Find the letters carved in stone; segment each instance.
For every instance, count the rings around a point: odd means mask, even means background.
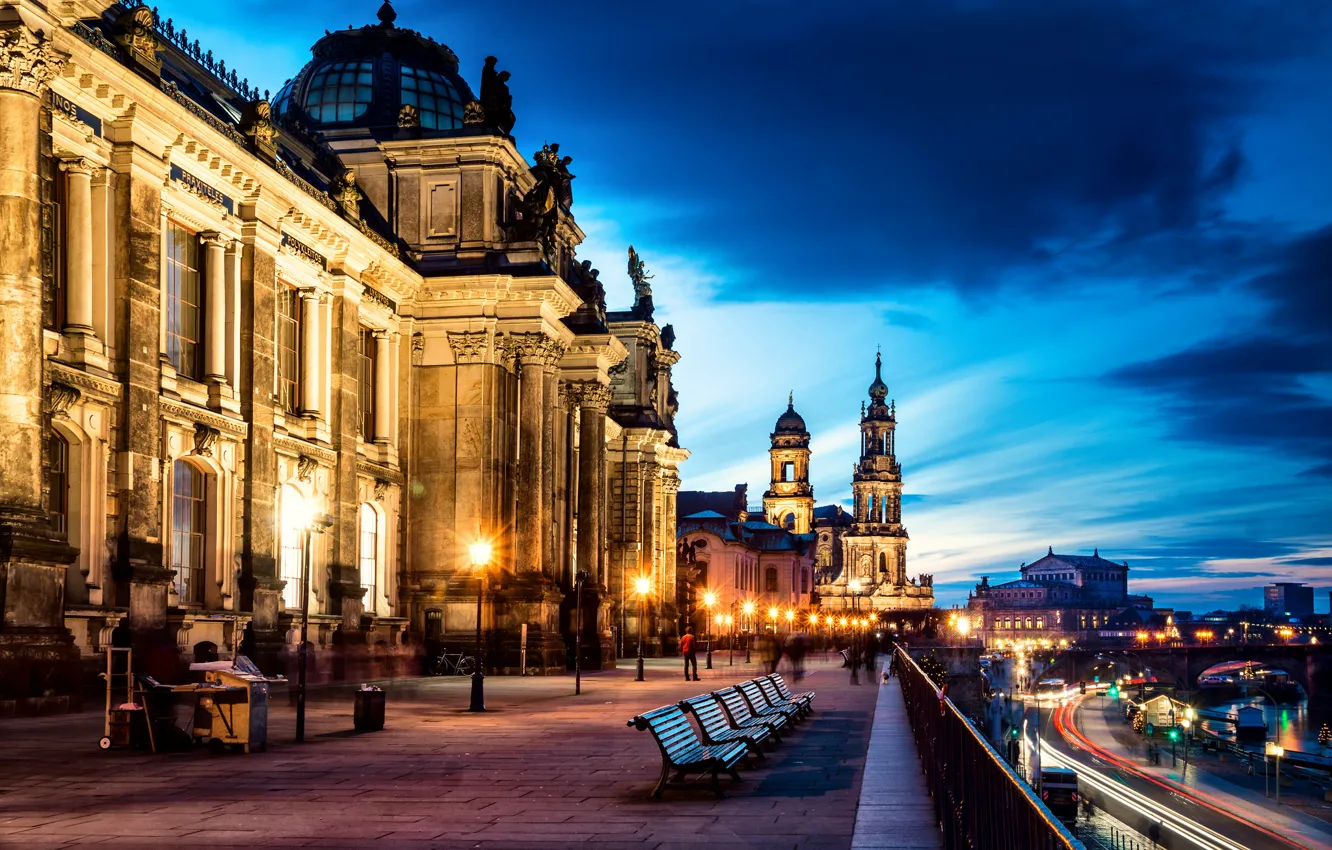
[[[59,73],[65,64],[66,57],[55,52],[50,41],[42,32],[34,33],[18,23],[0,30],[0,88],[20,91],[36,95],[41,93],[51,79]]]
[[[482,331],[448,332],[447,337],[454,356],[455,362],[460,365],[467,365],[484,363],[488,349],[488,332]]]

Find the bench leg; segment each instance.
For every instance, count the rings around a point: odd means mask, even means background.
[[[742,778],[734,767],[727,770],[733,781],[738,782],[742,781]]]
[[[720,767],[718,766],[713,768],[712,773],[712,785],[714,794],[717,799],[722,799],[727,797],[720,785],[719,778]]]
[[[762,752],[760,745],[753,741],[748,741],[749,752],[760,760],[766,760],[767,758],[766,754]]]
[[[664,761],[660,778],[651,794],[652,799],[660,799],[667,783],[670,769],[669,763]]]

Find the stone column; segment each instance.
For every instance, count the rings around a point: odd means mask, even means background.
[[[542,542],[542,563],[545,574],[552,578],[559,578],[559,569],[555,539],[556,524],[554,515],[555,473],[558,460],[555,449],[555,420],[558,379],[558,364],[566,346],[552,340],[546,347],[543,358],[542,459],[540,499],[544,518]]]
[[[94,164],[83,157],[61,160],[60,168],[66,175],[66,305],[65,332],[93,334],[93,296],[92,201],[91,180]]]
[[[513,334],[519,369],[519,444],[517,542],[514,565],[518,572],[541,573],[545,522],[545,505],[542,495],[542,433],[544,425],[544,399],[546,338],[540,333]]]
[[[566,384],[571,405],[579,406],[580,414],[579,449],[578,458],[578,514],[577,557],[578,569],[586,570],[594,580],[603,585],[605,581],[600,562],[604,533],[604,507],[603,503],[606,456],[604,430],[604,418],[610,403],[610,387],[593,382],[571,382]]]
[[[226,384],[226,327],[227,309],[225,271],[225,241],[223,236],[216,232],[207,232],[200,235],[200,241],[205,253],[204,261],[205,347],[205,379],[210,385]]]
[[[393,414],[391,401],[392,375],[392,362],[389,332],[376,330],[374,334],[375,348],[374,402],[373,431],[373,441],[386,444],[391,438],[391,418]]]
[[[302,408],[305,415],[316,418],[319,414],[321,393],[319,368],[321,351],[320,338],[320,295],[315,289],[305,289],[300,292],[302,311],[302,357],[301,370]]]

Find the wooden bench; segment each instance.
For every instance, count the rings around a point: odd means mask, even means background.
[[[683,710],[676,704],[655,709],[630,720],[626,725],[650,732],[660,748],[662,757],[662,773],[651,795],[655,800],[660,798],[668,781],[670,771],[677,771],[673,781],[681,781],[690,773],[711,773],[713,793],[719,798],[725,797],[719,782],[719,774],[725,771],[737,782],[741,779],[734,766],[748,753],[748,744],[742,741],[718,745],[707,745],[701,741]]]
[[[791,722],[801,718],[802,712],[799,706],[779,700],[774,701],[768,697],[760,686],[757,679],[737,684],[737,689],[749,704],[753,712],[759,716],[767,716],[775,713],[779,713],[787,717]]]
[[[746,742],[750,752],[762,759],[767,758],[759,746],[772,737],[772,730],[767,724],[757,721],[741,725],[733,725],[728,718],[720,701],[713,694],[706,694],[684,700],[679,703],[680,707],[694,715],[705,742],[711,745],[717,745],[740,741]]]
[[[799,705],[807,717],[812,712],[812,704],[816,694],[812,691],[798,693],[792,693],[786,684],[781,674],[775,673],[766,678],[776,692],[778,696],[787,701]]]
[[[729,687],[713,693],[722,703],[733,724],[743,726],[756,722],[769,726],[774,736],[779,740],[789,722],[787,715],[777,712],[761,716],[752,711],[750,705],[735,687]]]

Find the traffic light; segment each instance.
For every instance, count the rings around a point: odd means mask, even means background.
[[[1010,728],[1010,734],[1011,738],[1015,740],[1019,738],[1020,734],[1020,731],[1018,727],[1014,726]]]
[[[1118,685],[1112,684],[1108,690],[1108,696],[1115,699],[1119,698],[1120,694]]]
[[[1171,728],[1168,732],[1168,737],[1172,743],[1178,741],[1179,737],[1179,731],[1175,728]]]
[[[1085,681],[1079,682],[1079,692],[1081,695],[1085,695],[1087,691],[1087,686]]]

